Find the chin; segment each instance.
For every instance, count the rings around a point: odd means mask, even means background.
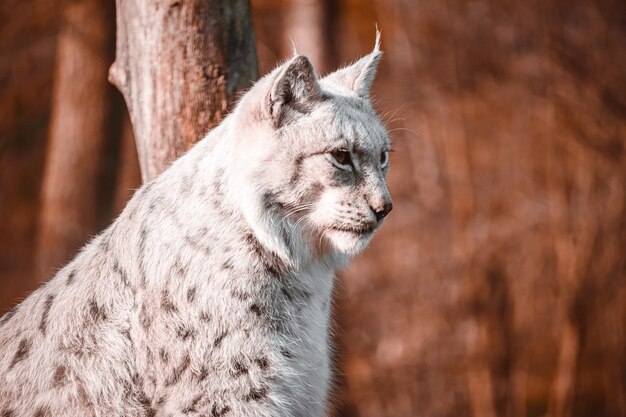
[[[365,249],[373,236],[373,230],[362,233],[333,229],[326,229],[325,234],[328,241],[334,250],[339,253],[351,256],[357,255]]]

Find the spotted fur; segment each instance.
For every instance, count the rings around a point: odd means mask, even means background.
[[[330,380],[329,307],[335,271],[365,247],[392,206],[385,182],[389,138],[367,97],[380,55],[378,40],[374,51],[355,63],[319,79],[307,58],[297,55],[260,80],[241,100],[233,114],[155,180],[140,188],[118,219],[45,285],[0,320],[0,416],[71,416],[124,417],[207,416],[219,417],[324,416]]]

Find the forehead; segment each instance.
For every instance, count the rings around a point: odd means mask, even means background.
[[[332,112],[332,122],[327,125],[331,129],[327,133],[335,137],[338,142],[343,142],[343,146],[347,146],[358,152],[371,153],[378,153],[383,149],[389,147],[389,136],[378,116],[372,108],[370,103],[360,98],[343,96],[335,96],[329,99],[329,111]]]

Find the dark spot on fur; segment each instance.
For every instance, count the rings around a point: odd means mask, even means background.
[[[135,386],[143,388],[144,384],[143,378],[137,373],[135,372],[132,377],[132,382]]]
[[[218,407],[217,404],[214,404],[211,411],[211,416],[214,417],[221,417],[225,415],[229,412],[230,412],[230,407],[227,405],[223,407]]]
[[[147,309],[145,305],[142,305],[141,310],[139,316],[140,322],[144,330],[148,330],[151,325],[152,321],[152,317],[148,314]]]
[[[144,225],[143,225],[140,230],[139,242],[138,243],[139,246],[142,250],[145,246],[148,230],[146,226]]]
[[[165,384],[167,386],[171,386],[179,382],[181,378],[183,373],[189,368],[191,360],[188,354],[183,358],[178,366],[173,370],[171,375],[166,379]]]
[[[78,385],[78,395],[81,402],[84,406],[91,407],[93,406],[90,398],[84,385],[82,381],[80,381]]]
[[[221,202],[218,197],[217,197],[213,194],[211,194],[210,198],[210,202],[211,204],[214,209],[221,213],[222,211]]]
[[[91,316],[95,323],[96,322],[103,321],[107,319],[107,315],[103,307],[99,306],[96,300],[91,300],[89,304],[89,311]]]
[[[207,323],[210,322],[211,318],[209,313],[205,311],[202,311],[199,316],[200,321]]]
[[[238,377],[244,374],[248,374],[248,367],[246,366],[241,362],[237,360],[233,362],[233,368],[230,374],[234,377]]]
[[[125,399],[127,399],[131,397],[133,393],[133,389],[131,384],[130,381],[126,380],[124,380],[120,383],[123,387],[123,395]]]
[[[260,401],[267,397],[268,391],[267,387],[263,387],[259,388],[251,388],[250,392],[246,395],[245,400],[248,401]]]
[[[293,296],[289,290],[285,287],[282,287],[281,290],[282,294],[286,297],[288,301],[292,302],[293,300]]]
[[[245,241],[251,252],[257,256],[265,272],[274,277],[278,277],[288,269],[276,254],[265,249],[255,236],[251,232],[245,233]]]
[[[302,289],[294,287],[282,287],[281,290],[282,294],[286,297],[289,302],[293,302],[294,300],[301,301],[308,301],[312,295],[308,290]]]
[[[15,354],[9,367],[11,369],[18,363],[23,360],[29,355],[32,342],[29,339],[23,338],[20,342],[17,350]]]
[[[171,266],[170,271],[170,275],[172,276],[177,275],[184,278],[187,272],[187,265],[182,265],[180,257],[180,253],[178,256],[177,254],[174,264]]]
[[[204,394],[198,394],[191,402],[182,412],[185,414],[193,413],[197,412],[196,406],[202,398]]]
[[[260,369],[264,370],[268,370],[269,368],[269,360],[265,357],[262,357],[255,359],[255,363],[259,366]]]
[[[263,313],[262,310],[262,308],[257,304],[255,303],[250,306],[250,311],[251,311],[257,315],[259,317],[261,317]]]
[[[67,370],[65,366],[63,365],[59,365],[55,370],[53,376],[53,385],[52,383],[53,388],[60,388],[64,386],[67,382]]]
[[[34,417],[48,417],[51,415],[50,412],[49,408],[45,407],[39,407],[35,412],[33,416]]]
[[[74,282],[76,275],[76,271],[75,269],[71,271],[70,271],[67,277],[66,284],[67,285],[69,286],[70,285]]]
[[[146,410],[151,409],[151,406],[152,402],[148,397],[145,392],[143,388],[143,382],[142,385],[138,390],[137,389],[138,393],[137,398],[140,403]],[[154,413],[156,413],[156,410],[150,410]]]
[[[277,208],[276,197],[277,199],[276,193],[270,191],[266,191],[261,197],[262,203],[264,210],[269,211]]]
[[[165,364],[167,364],[169,361],[169,353],[164,349],[166,348],[161,348],[159,352],[159,357],[160,355],[161,361]]]
[[[280,275],[279,270],[274,264],[265,262],[267,263],[264,263],[264,266],[268,274],[273,277],[277,277]]]
[[[225,331],[224,331],[215,339],[213,344],[215,348],[219,347],[223,340],[227,335],[228,333]]]
[[[99,247],[106,252],[108,252],[110,243],[111,235],[111,234],[110,230],[102,234],[100,240]]]
[[[39,325],[39,329],[44,335],[46,334],[47,324],[48,315],[55,297],[53,294],[49,294],[51,295],[48,295],[44,303],[42,314]]]
[[[130,381],[126,380],[122,380],[121,384],[122,384],[124,389],[123,394],[126,399],[130,398],[134,396],[134,388]]]
[[[124,286],[129,287],[131,287],[130,283],[128,279],[128,276],[125,270],[119,265],[119,262],[116,258],[113,263],[113,271],[119,275]]]
[[[183,325],[177,329],[177,335],[180,339],[185,340],[189,339],[189,338],[193,339],[195,336],[195,330],[189,326]]]
[[[2,411],[1,417],[14,417],[14,411],[10,409],[6,409]]]
[[[232,270],[234,267],[234,265],[231,259],[227,259],[222,265],[221,268],[224,270]]]
[[[191,287],[193,288],[189,288],[187,292],[187,298],[188,302],[192,303],[195,300],[196,296],[196,291],[197,291],[196,287]]]
[[[200,381],[202,381],[206,379],[208,377],[209,373],[209,372],[205,365],[203,365],[200,370],[198,374],[196,374],[196,378]]]
[[[125,329],[120,332],[127,340],[128,340],[132,347],[134,347],[134,342],[131,336],[130,331],[129,329]]]
[[[294,170],[291,176],[289,181],[289,185],[293,187],[294,184],[299,180],[301,176],[302,164],[304,157],[303,155],[299,155],[295,158],[294,163]]]
[[[143,390],[141,390],[138,395],[137,398],[138,401],[141,405],[146,413],[146,417],[154,417],[156,414],[156,410],[152,408],[152,405],[150,401]]]
[[[164,290],[162,294],[161,302],[161,306],[163,310],[170,313],[174,313],[178,312],[178,309],[174,304],[170,297],[168,290]]]
[[[9,311],[4,314],[0,320],[0,326],[1,326],[8,322],[16,313],[18,309],[18,306],[12,307]]]
[[[281,354],[285,357],[289,359],[291,359],[294,357],[292,352],[287,349],[283,347],[281,347],[280,350]]]
[[[139,267],[141,279],[140,284],[142,288],[145,288],[146,282],[145,263],[144,265],[145,259],[145,247],[147,238],[148,230],[144,223],[141,228],[139,238],[138,245]]]
[[[213,185],[213,189],[215,196],[221,199],[224,196],[223,185],[221,181],[224,175],[224,168],[218,168],[215,173],[214,181],[212,185]]]

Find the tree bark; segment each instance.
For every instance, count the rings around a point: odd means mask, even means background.
[[[132,126],[127,112],[124,112],[122,121],[119,154],[118,172],[113,201],[113,210],[114,216],[119,215],[137,188],[141,187],[141,175],[138,162],[138,158]]]
[[[98,0],[80,0],[67,3],[63,13],[64,20],[59,34],[57,51],[50,131],[42,188],[36,260],[35,278],[39,283],[66,261],[98,228],[98,185],[103,158],[100,157],[107,137],[108,118],[113,90],[107,82],[107,68],[113,57],[113,28],[112,24],[113,2]]]
[[[236,92],[249,86],[257,77],[256,45],[252,25],[249,0],[170,0],[165,2],[156,0],[117,0],[117,34],[116,59],[109,72],[109,79],[122,93],[126,101],[135,135],[143,181],[147,182],[164,170],[168,164],[186,151],[210,129],[220,122],[234,100]]]

